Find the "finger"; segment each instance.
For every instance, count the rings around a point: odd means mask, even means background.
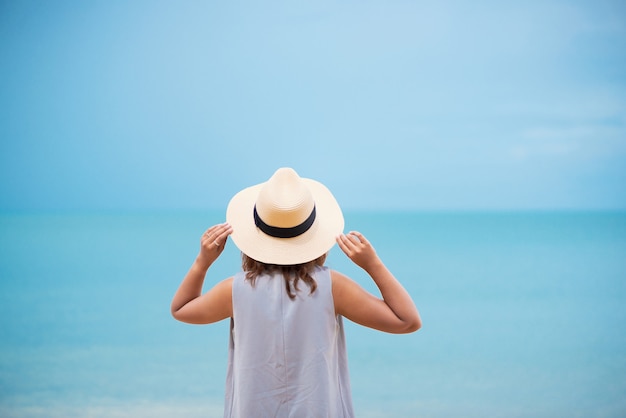
[[[339,245],[342,250],[346,255],[350,256],[354,249],[354,242],[351,241],[346,235],[342,234],[342,235],[338,236],[337,241]]]
[[[202,235],[201,239],[201,243],[204,245],[211,241],[210,234],[211,233],[206,233]]]
[[[215,239],[215,237],[219,236],[224,229],[227,228],[227,224],[218,224],[211,227],[205,232],[204,236],[206,237],[210,237],[211,239]]]
[[[203,239],[207,238],[205,237],[210,237],[214,232],[220,225],[214,225],[212,226],[206,230],[202,236]]]
[[[358,239],[361,243],[368,245],[370,244],[369,242],[360,232],[356,231],[350,231],[350,233],[348,233]]]
[[[225,245],[229,235],[232,233],[232,228],[228,227],[221,231],[216,231],[211,237],[211,238],[215,243],[216,245],[221,246]]]
[[[358,236],[357,236],[352,232],[351,232],[347,234],[347,236],[350,242],[356,244],[361,244],[361,242]]]
[[[225,224],[222,231],[216,231],[219,242],[225,242],[226,239],[233,231],[232,227],[228,224]]]
[[[347,245],[351,244],[351,240],[348,238],[346,234],[342,234],[338,236],[338,238],[341,244],[345,245],[343,246],[349,246]]]
[[[344,243],[342,235],[338,235],[336,238],[336,241],[338,245],[343,252],[347,254],[347,248]]]
[[[344,235],[345,239],[344,243],[348,246],[353,250],[356,250],[361,244],[361,243],[358,238],[350,233]]]
[[[218,240],[214,240],[208,244],[208,249],[213,250],[214,250],[218,253],[219,253],[224,249],[225,243],[223,242],[219,242]]]
[[[216,224],[207,229],[205,233],[209,234],[222,227],[225,224]]]

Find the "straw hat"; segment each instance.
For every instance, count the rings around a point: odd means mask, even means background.
[[[322,184],[312,179],[302,178],[291,168],[279,168],[267,182],[249,187],[236,194],[231,200],[227,209],[226,220],[234,228],[231,237],[237,247],[245,254],[253,259],[267,264],[288,265],[301,264],[315,259],[329,251],[335,242],[336,236],[342,233],[344,225],[342,212],[332,193]]]

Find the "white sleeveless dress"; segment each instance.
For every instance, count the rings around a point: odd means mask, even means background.
[[[282,275],[257,277],[254,288],[241,272],[234,276],[232,293],[233,301],[233,316],[231,323],[224,418],[347,418],[354,417],[349,380],[346,348],[342,317],[335,315],[330,273],[326,267],[318,267],[312,275],[317,284],[317,289],[312,295],[308,286],[300,280],[296,300],[291,300],[288,295]]]

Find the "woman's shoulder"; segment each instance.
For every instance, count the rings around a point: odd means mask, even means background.
[[[315,266],[312,271],[312,275],[316,280],[319,278],[327,278],[330,282],[331,278],[331,269],[326,266]]]
[[[333,282],[336,281],[340,282],[341,281],[347,280],[351,280],[349,277],[342,273],[336,270],[330,269],[329,270],[329,274]]]
[[[342,297],[346,294],[352,292],[355,288],[359,286],[355,281],[346,275],[338,271],[334,270],[330,270],[330,282],[331,280],[333,294],[336,299]]]

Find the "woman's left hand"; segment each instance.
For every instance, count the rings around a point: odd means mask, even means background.
[[[360,233],[356,231],[352,231],[347,234],[339,235],[336,240],[342,251],[356,264],[360,267],[369,272],[372,267],[380,265],[381,261],[377,255],[375,250],[370,242]]]

